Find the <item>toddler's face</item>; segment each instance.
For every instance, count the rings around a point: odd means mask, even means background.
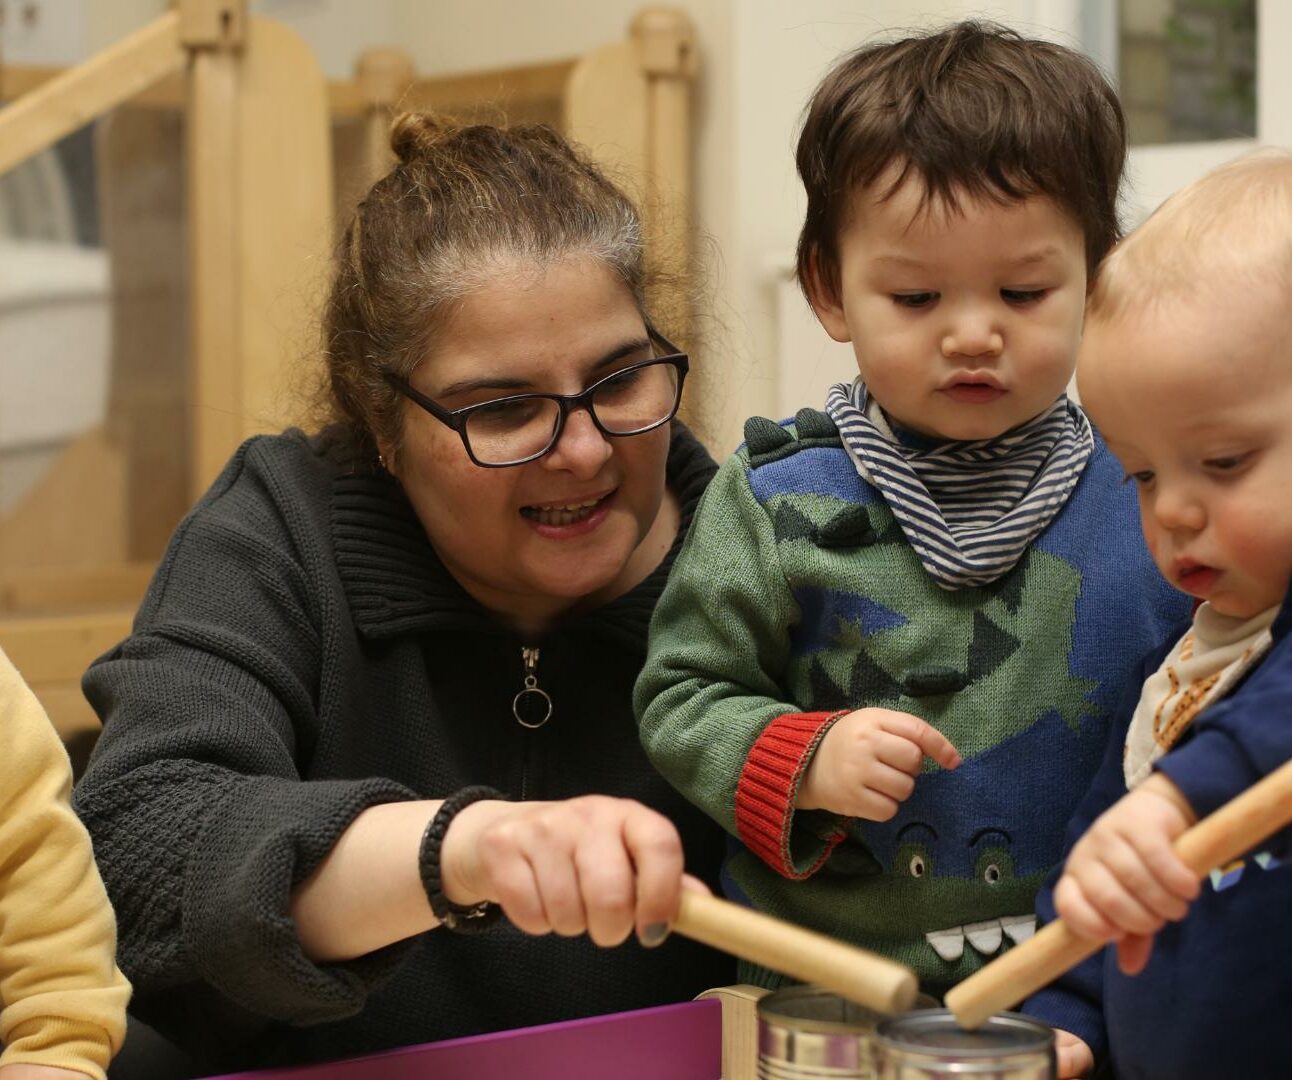
[[[922,182],[912,176],[888,200],[878,201],[869,189],[859,193],[839,243],[840,293],[837,303],[819,296],[813,305],[823,325],[835,340],[852,342],[861,377],[892,419],[912,431],[947,439],[988,439],[1024,423],[1048,408],[1064,390],[1072,374],[1081,330],[1086,284],[1084,241],[1078,224],[1047,197],[1034,197],[1004,204],[961,197],[959,212],[936,203],[921,211]]]
[[[1200,304],[1173,304],[1157,310],[1131,312],[1111,322],[1092,321],[1081,347],[1078,379],[1083,403],[1138,490],[1144,534],[1157,566],[1171,583],[1229,615],[1247,618],[1281,602],[1292,578],[1292,334],[1284,305],[1268,292],[1255,295],[1221,287]]]

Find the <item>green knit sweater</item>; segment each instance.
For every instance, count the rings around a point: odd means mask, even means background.
[[[1031,933],[1034,891],[1061,854],[1063,828],[1101,759],[1109,716],[1134,661],[1187,613],[1188,600],[1163,584],[1142,544],[1133,495],[1101,442],[1067,504],[1011,572],[990,585],[947,592],[926,573],[881,497],[858,475],[826,416],[805,409],[789,432],[764,422],[747,428],[750,444],[724,464],[706,494],[652,622],[650,654],[634,696],[643,742],[665,777],[739,839],[723,875],[728,891],[760,908],[915,966],[927,989],[938,992],[974,971],[1005,946]],[[928,762],[914,793],[890,822],[846,821],[822,811],[795,812],[794,795],[813,752],[839,710],[881,706],[918,714],[943,732],[963,755],[960,768],[946,772]],[[771,973],[750,972],[748,977],[775,986]]]

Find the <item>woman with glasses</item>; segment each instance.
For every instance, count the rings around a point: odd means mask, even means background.
[[[403,116],[392,133],[399,164],[366,195],[344,239],[324,324],[330,422],[317,437],[295,432],[248,441],[174,537],[129,638],[90,669],[84,686],[106,725],[94,760],[76,793],[120,921],[121,965],[135,986],[135,1014],[190,1050],[206,1068],[301,1062],[685,999],[733,977],[726,958],[664,935],[687,870],[711,881],[721,858],[720,833],[652,771],[639,746],[630,703],[652,609],[713,464],[703,447],[674,420],[689,362],[646,316],[640,222],[632,206],[596,169],[547,129],[442,128],[423,116]]]

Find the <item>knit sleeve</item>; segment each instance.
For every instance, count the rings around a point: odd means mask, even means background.
[[[1155,763],[1155,768],[1173,780],[1199,817],[1206,816],[1292,758],[1292,724],[1285,721],[1292,709],[1292,637],[1284,635],[1277,639],[1269,654],[1234,693],[1204,710],[1194,722],[1192,735]],[[1281,858],[1288,858],[1292,830],[1285,830],[1261,846]]]
[[[818,812],[795,812],[794,800],[809,759],[836,714],[804,713],[784,699],[783,678],[790,655],[789,629],[800,615],[781,568],[772,522],[749,488],[747,459],[738,453],[726,462],[709,485],[652,620],[648,660],[636,685],[634,699],[643,744],[655,765],[680,791],[782,875],[801,878],[819,866],[843,834],[838,817]]]
[[[179,1008],[188,992],[209,1002],[211,990],[242,1014],[306,1025],[359,1012],[373,983],[403,954],[399,945],[346,964],[315,965],[303,953],[288,911],[291,889],[314,869],[357,815],[370,805],[415,797],[400,784],[380,779],[303,780],[302,776],[320,733],[317,715],[326,589],[310,587],[318,554],[309,549],[307,529],[287,525],[267,476],[246,467],[245,449],[174,537],[129,639],[93,665],[82,684],[105,727],[91,765],[76,791],[76,806],[93,837],[98,861],[119,918],[120,961],[144,1007]]]
[[[0,1006],[0,1065],[25,1064],[70,1068],[102,1079],[108,1061],[122,1043],[129,987],[115,963],[115,931],[112,912],[95,864],[89,838],[68,804],[72,776],[68,759],[42,708],[4,654],[0,652],[0,741],[4,746],[0,777]]]

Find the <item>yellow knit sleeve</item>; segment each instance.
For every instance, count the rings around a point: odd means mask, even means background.
[[[95,863],[90,838],[69,806],[71,774],[67,755],[41,706],[7,657],[0,651],[0,866],[0,1041],[5,1048],[0,1064],[29,1063],[65,1067],[99,1078],[123,1039],[129,985],[115,965],[115,920]]]

